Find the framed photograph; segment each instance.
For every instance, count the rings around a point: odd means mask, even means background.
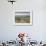
[[[31,12],[29,11],[16,11],[15,14],[15,25],[32,25],[32,16],[33,18],[32,14],[32,10]]]

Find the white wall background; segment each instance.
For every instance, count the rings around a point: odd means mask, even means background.
[[[42,41],[46,40],[46,0],[17,0],[16,3],[15,2],[13,6],[11,3],[7,2],[7,0],[0,0],[0,40],[12,40],[10,39],[14,40],[15,40],[15,39],[17,36],[18,32],[25,32],[29,34],[31,34],[31,38],[34,40],[41,41],[39,40],[44,40]],[[13,16],[15,15],[15,10],[33,10],[33,25],[31,26],[15,26],[11,24],[13,24],[13,20],[12,22],[13,18],[12,20]]]

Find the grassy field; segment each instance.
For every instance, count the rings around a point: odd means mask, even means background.
[[[15,22],[18,23],[30,23],[30,16],[15,16]]]

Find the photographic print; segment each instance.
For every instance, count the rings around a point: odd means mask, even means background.
[[[32,11],[31,13],[27,11],[25,12],[26,11],[22,11],[20,12],[16,12],[15,17],[15,24],[18,25],[32,25]]]
[[[16,16],[15,18],[15,22],[18,23],[30,23],[30,15],[28,16]]]

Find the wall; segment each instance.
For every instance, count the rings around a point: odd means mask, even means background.
[[[9,40],[13,39],[14,40],[17,36],[18,32],[25,32],[31,35],[30,37],[33,39],[38,41],[43,40],[43,41],[46,40],[46,35],[45,37],[46,33],[46,20],[45,22],[46,18],[46,1],[44,0],[17,0],[16,3],[15,2],[13,6],[10,2],[8,4],[7,0],[0,0],[0,40]],[[13,18],[15,14],[15,10],[33,10],[33,25],[31,26],[15,26],[13,23]]]

